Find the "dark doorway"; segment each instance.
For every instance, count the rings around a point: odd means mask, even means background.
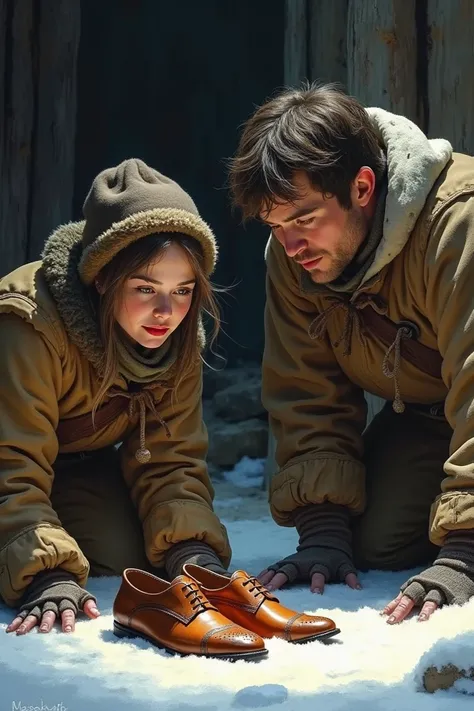
[[[264,99],[283,83],[284,0],[240,0],[235,2],[182,0],[173,3],[151,0],[82,0],[82,25],[79,55],[78,108],[74,217],[80,219],[82,202],[93,178],[99,171],[129,157],[138,157],[176,180],[192,195],[204,219],[211,225],[219,242],[220,257],[214,280],[221,285],[237,284],[224,298],[224,328],[228,335],[219,340],[230,363],[260,360],[263,343],[264,268],[263,253],[268,231],[256,224],[242,228],[239,215],[232,215],[227,189],[225,161],[235,150],[240,125]]]

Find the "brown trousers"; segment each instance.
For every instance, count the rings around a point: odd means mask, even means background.
[[[90,564],[90,574],[94,576],[121,575],[124,568],[131,567],[152,570],[145,553],[143,534],[141,524],[120,470],[118,451],[111,447],[94,453],[86,453],[83,457],[76,455],[59,456],[54,467],[55,475],[51,496],[51,502],[63,526],[76,541]],[[162,574],[157,569],[153,569],[155,573]]]
[[[429,563],[435,559],[439,549],[429,541],[429,520],[430,508],[436,497],[441,493],[440,484],[444,477],[443,466],[448,456],[452,429],[442,414],[432,415],[429,407],[406,406],[405,413],[396,414],[389,401],[374,418],[364,433],[365,451],[367,504],[365,512],[353,520],[353,544],[355,565],[361,570],[374,569],[399,570]]]

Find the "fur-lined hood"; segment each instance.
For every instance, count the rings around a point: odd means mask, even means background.
[[[400,253],[407,242],[429,194],[439,176],[451,159],[453,150],[451,145],[446,139],[430,139],[411,121],[403,116],[393,114],[381,108],[368,108],[367,111],[386,154],[387,162],[387,192],[383,225],[383,233],[372,263],[369,267],[363,279],[362,284],[368,281],[377,274]]]
[[[104,350],[99,334],[98,324],[89,295],[88,289],[80,279],[78,267],[82,254],[82,242],[83,222],[76,222],[61,226],[53,232],[47,241],[42,255],[44,276],[70,339],[98,372],[102,370]]]

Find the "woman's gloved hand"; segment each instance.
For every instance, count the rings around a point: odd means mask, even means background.
[[[89,618],[96,619],[100,614],[96,604],[96,599],[79,585],[73,575],[62,569],[58,568],[53,570],[46,570],[36,575],[24,594],[18,614],[7,628],[6,632],[15,632],[19,635],[25,634],[38,625],[41,632],[50,632],[56,620],[60,618],[63,632],[74,632],[76,615],[82,610]]]

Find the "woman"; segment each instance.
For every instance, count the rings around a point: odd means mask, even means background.
[[[231,554],[226,532],[212,509],[213,490],[205,464],[207,438],[201,412],[203,330],[201,312],[212,315],[218,328],[218,314],[209,279],[216,261],[216,244],[211,230],[200,217],[192,199],[176,183],[134,158],[96,176],[84,205],[85,221],[61,226],[48,238],[41,261],[25,265],[0,280],[0,376],[2,399],[0,430],[0,597],[20,612],[6,630],[22,635],[37,625],[47,633],[59,618],[64,631],[73,631],[76,614],[82,609],[91,619],[99,614],[95,599],[84,589],[89,575],[120,575],[126,566],[150,570],[163,566],[170,579],[180,573],[183,564],[190,561],[224,573]]]

